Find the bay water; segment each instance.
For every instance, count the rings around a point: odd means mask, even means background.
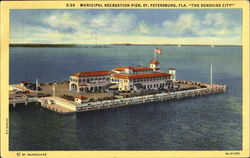
[[[213,82],[219,84],[225,84],[228,88],[227,92],[218,94],[193,98],[152,103],[94,111],[85,112],[67,115],[62,115],[43,108],[35,104],[24,105],[10,106],[9,116],[10,118],[10,131],[9,142],[10,150],[242,150],[242,47],[238,46],[184,46],[180,47],[174,46],[159,46],[163,51],[163,55],[157,55],[160,65],[161,71],[168,71],[168,68],[176,68],[177,79],[198,81],[210,83],[210,64],[213,64]],[[154,58],[153,50],[154,46],[112,46],[109,48],[84,48],[76,47],[72,48],[20,47],[10,47],[10,84],[15,84],[24,81],[35,82],[36,77],[41,82],[61,81],[68,80],[70,74],[77,72],[110,70],[115,67],[124,66],[132,66],[143,65],[148,66],[150,61]]]

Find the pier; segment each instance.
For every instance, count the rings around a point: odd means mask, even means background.
[[[88,111],[95,110],[103,109],[112,108],[123,106],[140,104],[143,103],[147,103],[161,101],[165,101],[169,100],[186,98],[190,97],[194,97],[212,94],[225,92],[226,90],[226,86],[224,85],[212,85],[214,86],[209,86],[206,88],[197,89],[181,91],[168,93],[163,93],[151,95],[140,96],[136,97],[132,97],[120,99],[116,99],[98,102],[92,102],[78,105],[77,107],[77,111],[76,112]]]
[[[32,98],[24,97],[26,98],[22,98],[11,100],[9,100],[9,104],[13,106],[14,108],[16,105],[17,104],[23,104],[28,105],[28,103],[32,103],[37,102],[37,98],[36,97]]]
[[[155,94],[137,96],[124,98],[117,98],[109,100],[97,101],[88,102],[80,104],[76,103],[77,102],[67,100],[60,97],[53,96],[51,97],[35,97],[27,98],[29,97],[24,97],[17,99],[9,100],[9,104],[15,107],[17,103],[21,103],[26,105],[30,102],[35,102],[39,103],[42,107],[56,112],[62,114],[69,114],[79,112],[89,111],[96,110],[112,108],[123,106],[134,105],[145,103],[155,102],[159,101],[178,100],[184,98],[192,98],[212,94],[225,92],[227,88],[226,85],[211,84],[207,84],[199,82],[179,80],[175,82],[179,84],[185,84],[190,85],[189,88],[192,87],[193,89],[182,90],[185,89],[185,87],[181,90],[172,92],[166,92]]]
[[[41,106],[50,110],[63,114],[67,114],[76,112],[76,110],[77,104],[76,104],[73,102],[68,101],[65,99],[64,99],[57,97],[45,97],[37,99],[38,102],[40,102]]]

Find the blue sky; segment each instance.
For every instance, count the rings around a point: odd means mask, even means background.
[[[152,43],[159,44],[232,44],[241,45],[241,9],[83,9],[76,9],[72,10],[60,9],[54,10],[11,10],[10,15],[10,31],[11,43],[64,43],[89,44],[131,43],[146,44]]]

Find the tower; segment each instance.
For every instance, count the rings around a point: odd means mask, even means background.
[[[150,68],[153,68],[155,72],[156,71],[159,71],[160,69],[159,63],[160,65],[159,61],[158,61],[155,59],[151,61],[150,64]]]
[[[171,81],[172,79],[175,83],[176,79],[176,69],[174,68],[169,68],[169,74],[171,74]]]

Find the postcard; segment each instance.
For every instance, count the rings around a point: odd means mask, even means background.
[[[141,1],[1,1],[1,139],[1,157],[7,158],[22,157],[50,157],[123,158],[136,157],[140,158],[163,157],[249,157],[249,1]]]

